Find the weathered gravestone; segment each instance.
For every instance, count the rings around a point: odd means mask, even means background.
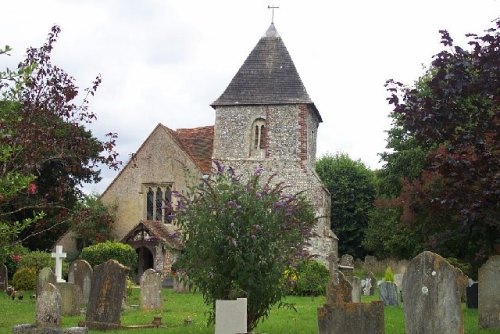
[[[398,289],[396,284],[392,282],[382,281],[378,286],[380,294],[380,297],[384,305],[389,306],[398,306],[399,304],[399,298]]]
[[[47,267],[43,267],[40,271],[37,278],[36,292],[37,296],[40,294],[44,286],[49,283],[55,284],[56,282],[56,277],[51,268]]]
[[[159,309],[162,307],[161,288],[161,278],[160,273],[152,269],[147,269],[143,274],[140,279],[141,304],[141,308],[148,310],[155,309]]]
[[[87,308],[85,325],[91,329],[105,330],[110,329],[115,329],[120,327],[120,315],[124,293],[126,285],[126,278],[129,268],[124,266],[115,260],[110,260],[99,265],[94,268],[91,285],[92,287],[89,297]]]
[[[59,291],[61,296],[61,309],[62,315],[80,315],[80,306],[81,294],[79,288],[75,284],[69,283],[63,282],[65,283],[55,283],[55,285]]]
[[[236,300],[216,300],[215,334],[224,334],[247,333],[247,298],[239,298]]]
[[[459,279],[461,271],[449,264],[445,259],[438,255],[429,251],[425,251],[412,259],[406,272],[403,286],[405,326],[407,334],[435,333],[450,334],[463,333],[464,331],[460,300],[459,285]]]
[[[189,286],[186,275],[182,273],[182,274],[178,272],[173,278],[173,291],[182,293],[184,292],[188,292],[190,291]]]
[[[402,290],[403,278],[403,274],[401,274],[397,273],[399,274],[394,274],[394,283],[396,284],[398,291],[399,295],[400,294]]]
[[[0,265],[0,291],[6,291],[6,290],[8,286],[8,270],[5,264],[1,264],[3,265]]]
[[[341,258],[338,267],[342,273],[343,273],[345,278],[350,282],[352,277],[353,277],[354,267],[354,257],[348,254],[344,254]]]
[[[89,263],[87,261],[78,259],[72,262],[69,268],[68,282],[77,285],[80,292],[81,299],[79,301],[80,304],[85,305],[87,304],[90,292],[91,286],[91,282],[93,270]]]
[[[475,282],[466,288],[466,297],[467,295],[466,301],[467,307],[477,309],[478,307],[478,284],[479,283]]]
[[[361,333],[384,334],[384,321],[383,304],[378,301],[370,303],[352,303],[352,289],[351,285],[345,278],[343,274],[330,261],[330,269],[332,276],[331,280],[327,286],[326,297],[326,304],[322,307],[318,308],[318,322],[319,334],[357,334]]]
[[[48,282],[43,288],[40,293],[36,301],[36,325],[39,327],[59,327],[61,323],[61,311],[62,305],[61,296],[56,286]]]
[[[351,294],[353,303],[360,303],[361,301],[361,281],[359,277],[353,276],[350,283],[351,283],[352,289]]]
[[[361,284],[363,295],[367,296],[371,294],[370,293],[372,286],[371,281],[371,277],[370,279],[369,277],[362,280],[361,279]]]
[[[479,269],[478,282],[478,305],[479,325],[483,328],[500,328],[500,255],[496,255],[489,258],[487,262]]]

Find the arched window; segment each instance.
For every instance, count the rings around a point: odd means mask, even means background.
[[[162,215],[163,211],[162,207],[163,205],[162,199],[163,201],[163,193],[160,187],[158,187],[156,191],[156,214],[155,219],[158,221],[162,221]]]
[[[252,127],[252,137],[250,151],[250,156],[255,157],[263,158],[265,154],[265,150],[267,142],[266,133],[266,126],[264,118],[258,118],[253,122]]]
[[[149,220],[153,220],[153,212],[154,204],[153,206],[154,198],[154,193],[152,189],[153,188],[148,188],[147,197],[146,201],[147,201],[146,205],[147,209],[147,214],[146,219]]]
[[[168,186],[165,191],[165,213],[164,222],[167,223],[171,223],[172,219],[171,215],[172,211],[172,206],[171,208],[172,203],[171,202],[172,198],[171,197],[172,195],[170,186]]]

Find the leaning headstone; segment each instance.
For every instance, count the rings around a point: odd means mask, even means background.
[[[466,288],[466,296],[467,296],[466,300],[467,308],[472,308],[477,309],[478,307],[478,284],[479,283],[475,282],[474,283]]]
[[[80,306],[81,294],[80,290],[77,285],[70,283],[63,282],[65,283],[56,283],[55,285],[59,291],[61,296],[61,309],[62,315],[80,315]]]
[[[396,284],[392,282],[382,281],[378,286],[380,294],[380,297],[384,305],[389,306],[398,306],[399,304],[398,289]]]
[[[487,262],[479,269],[478,280],[478,305],[479,325],[483,328],[500,328],[500,255],[496,255],[489,258]]]
[[[224,334],[247,333],[247,298],[239,298],[236,300],[216,300],[215,334]]]
[[[6,291],[6,290],[8,286],[8,270],[5,264],[1,264],[3,265],[0,265],[0,291]]]
[[[79,259],[72,262],[69,268],[68,278],[68,282],[72,283],[77,285],[80,292],[81,299],[80,299],[79,303],[85,305],[87,304],[90,292],[91,286],[91,281],[93,270],[89,263],[87,261]]]
[[[91,329],[105,330],[110,329],[115,329],[120,327],[120,315],[124,293],[126,285],[126,278],[129,268],[124,266],[115,260],[110,260],[99,265],[94,268],[91,285],[92,287],[89,297],[87,308],[85,325]]]
[[[160,273],[152,269],[147,269],[141,277],[140,281],[141,303],[141,308],[148,310],[155,309],[159,309],[162,307],[161,288],[161,278]]]
[[[405,274],[405,278],[403,284],[403,294],[405,302],[404,309],[406,334],[428,333],[432,333],[455,334],[464,332],[459,289],[459,278],[461,271],[448,263],[445,259],[438,255],[428,251],[424,251],[412,259]]]
[[[351,294],[353,303],[360,303],[361,301],[361,280],[359,277],[353,276],[350,283],[351,283],[352,289]]]
[[[43,267],[40,271],[37,278],[37,283],[36,288],[37,296],[40,294],[44,286],[49,283],[55,284],[56,282],[56,277],[51,268],[47,267]]]
[[[49,283],[44,286],[39,295],[36,301],[36,325],[39,327],[59,327],[61,324],[61,311],[62,305],[61,296],[57,288],[53,284]]]

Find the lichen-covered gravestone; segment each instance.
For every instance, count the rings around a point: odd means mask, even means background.
[[[382,281],[378,286],[380,294],[380,297],[385,306],[399,306],[399,297],[397,285],[393,282]]]
[[[359,277],[353,276],[351,280],[352,291],[351,296],[352,294],[352,302],[356,303],[360,303],[361,301],[361,280]]]
[[[37,296],[40,294],[43,289],[44,286],[49,283],[55,284],[56,282],[56,277],[54,273],[51,268],[47,267],[43,267],[40,271],[37,278],[36,292]]]
[[[140,280],[141,298],[141,308],[148,310],[155,309],[159,309],[162,307],[161,288],[161,278],[160,273],[152,269],[147,269],[143,274]]]
[[[349,281],[350,283],[354,273],[354,257],[348,254],[344,254],[341,258],[338,267],[348,281]]]
[[[446,334],[459,334],[464,332],[459,289],[459,279],[462,274],[460,270],[452,266],[443,258],[437,254],[428,251],[424,251],[412,259],[406,272],[403,284],[405,327],[407,334],[435,333]]]
[[[72,262],[69,268],[68,282],[77,285],[80,292],[81,299],[79,300],[80,304],[86,305],[88,301],[91,287],[91,282],[93,270],[89,263],[87,261],[79,259]]]
[[[55,285],[59,291],[61,296],[62,304],[61,302],[62,308],[62,315],[80,315],[80,302],[81,296],[79,288],[75,284],[63,282],[61,283],[55,283]]]
[[[484,328],[500,328],[500,255],[496,255],[489,258],[487,262],[479,269],[478,282],[478,305],[479,325]]]
[[[5,264],[1,264],[3,265],[0,265],[0,291],[6,291],[6,290],[8,286],[8,270]]]
[[[105,330],[110,329],[115,329],[120,327],[120,314],[126,283],[126,278],[129,268],[124,266],[115,260],[110,260],[97,266],[94,269],[92,280],[92,289],[90,293],[87,308],[85,325],[91,329]]]
[[[62,303],[61,296],[57,288],[53,284],[49,283],[44,286],[39,295],[36,302],[36,325],[39,327],[59,327],[61,323],[61,313]]]

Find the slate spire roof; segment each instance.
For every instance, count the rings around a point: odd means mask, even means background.
[[[259,41],[230,83],[224,92],[216,101],[212,103],[211,107],[223,106],[246,105],[306,104],[310,104],[321,122],[321,117],[309,96],[303,84],[287,49],[272,22],[265,34]]]

